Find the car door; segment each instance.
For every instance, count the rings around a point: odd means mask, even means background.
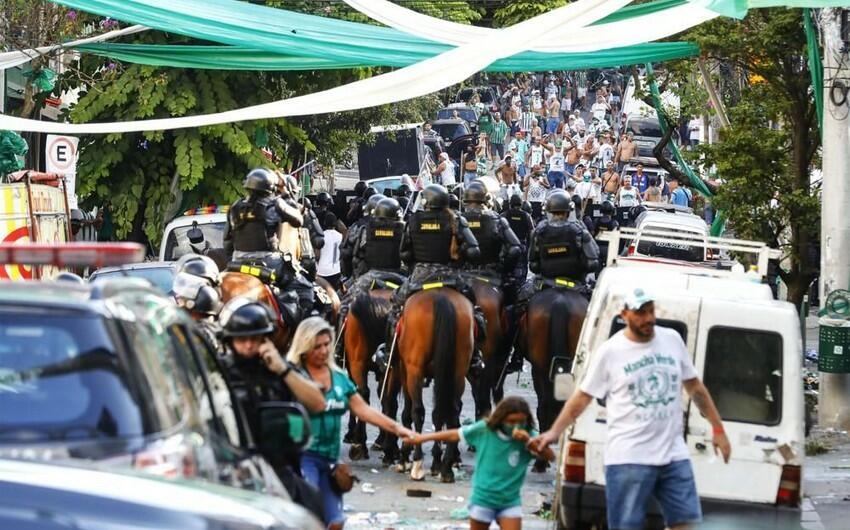
[[[719,411],[732,448],[730,461],[727,465],[714,452],[712,442],[712,427],[695,404],[689,401],[686,427],[686,439],[694,469],[698,491],[701,496],[749,502],[775,503],[783,466],[796,444],[792,417],[783,426],[784,386],[788,386],[787,378],[793,371],[788,348],[792,348],[778,331],[788,324],[787,318],[765,308],[745,310],[739,302],[715,300],[704,303],[701,313],[695,364]],[[800,387],[799,376],[793,383]]]

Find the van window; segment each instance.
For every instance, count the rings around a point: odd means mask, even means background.
[[[782,337],[777,333],[768,331],[726,327],[712,327],[708,333],[704,373],[704,382],[724,420],[767,425],[777,425],[781,418],[782,376]]]
[[[678,260],[692,262],[701,262],[705,261],[705,249],[702,247],[691,246],[683,242],[678,242],[674,239],[663,242],[648,241],[637,239],[636,254],[640,255]],[[706,235],[696,232],[672,228],[665,226],[657,226],[647,225],[640,228],[648,230],[656,230],[670,232],[673,239],[677,233],[691,237],[696,236],[700,237]]]
[[[633,118],[628,121],[626,133],[631,133],[635,136],[650,137],[663,138],[663,133],[661,130],[660,125],[657,119],[647,118]]]
[[[675,330],[680,336],[685,343],[687,343],[687,325],[680,321],[665,319],[656,319],[656,325]],[[626,327],[625,321],[618,314],[612,321],[609,337]]]

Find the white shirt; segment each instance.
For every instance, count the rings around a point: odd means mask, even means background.
[[[556,150],[555,153],[550,156],[549,161],[549,170],[552,171],[562,172],[565,171],[565,158],[563,154],[560,150]]]
[[[614,147],[610,144],[606,143],[602,143],[599,148],[598,156],[601,160],[602,167],[606,166],[608,162],[613,161],[615,154]]]
[[[440,175],[441,184],[445,187],[452,186],[456,184],[455,172],[455,165],[450,159],[444,159],[445,166]]]
[[[325,244],[321,250],[317,266],[317,274],[324,277],[331,276],[340,273],[340,254],[339,249],[342,239],[342,234],[334,229],[324,230],[324,236]]]
[[[637,206],[640,202],[638,196],[638,192],[637,188],[633,187],[626,189],[625,187],[621,187],[618,192],[618,199],[617,197],[618,206],[623,207],[630,207]]]
[[[662,465],[675,461],[688,459],[689,455],[683,436],[682,382],[696,378],[697,374],[685,345],[676,331],[655,325],[654,338],[643,344],[629,340],[622,329],[600,346],[580,387],[582,391],[598,399],[606,399],[607,439],[604,460],[605,465],[627,464]]]
[[[600,121],[604,121],[608,108],[608,107],[605,103],[597,102],[592,105],[591,109],[592,117],[599,119]]]
[[[529,165],[532,166],[542,164],[543,160],[543,154],[544,150],[542,145],[531,146],[529,150],[530,152]]]

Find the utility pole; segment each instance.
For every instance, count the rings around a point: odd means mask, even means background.
[[[848,44],[842,40],[842,8],[822,9],[821,21],[824,55],[823,173],[822,200],[821,270],[820,278],[821,302],[823,306],[830,292],[850,288],[850,103],[847,98],[850,85],[850,69],[847,65],[848,57]],[[850,430],[850,374],[820,372],[819,424],[823,427]],[[837,350],[827,352],[819,351],[821,356],[839,354],[850,357],[850,349]],[[821,326],[822,337],[825,329]]]

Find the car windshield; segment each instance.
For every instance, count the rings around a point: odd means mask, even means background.
[[[628,121],[626,133],[631,133],[635,136],[650,137],[660,138],[663,137],[663,133],[657,120],[647,119],[632,119]]]
[[[147,280],[164,293],[168,294],[172,292],[172,288],[174,276],[174,269],[169,265],[163,265],[159,267],[149,267],[123,270],[119,269],[102,272],[97,272],[92,275],[91,281],[96,282],[108,279],[113,279],[121,277],[132,277],[141,278]]]
[[[646,225],[641,227],[641,230],[656,230],[670,233],[674,237],[669,241],[647,241],[638,239],[636,253],[640,255],[671,259],[692,262],[701,262],[705,261],[705,249],[702,247],[692,246],[680,241],[675,241],[675,234],[682,234],[691,237],[696,236],[703,237],[706,235],[695,231],[671,228],[666,226],[658,226]]]
[[[107,440],[147,435],[143,412],[145,399],[138,399],[130,383],[133,370],[124,364],[114,349],[114,340],[101,317],[92,316],[50,315],[0,311],[0,444],[49,441]]]
[[[458,117],[468,122],[473,123],[477,122],[478,117],[475,110],[467,108],[446,108],[438,111],[438,119],[450,119],[455,117],[453,112],[457,111]]]
[[[187,232],[192,229],[192,225],[183,226],[174,229],[167,235],[165,255],[163,259],[166,261],[173,261],[178,259],[185,254],[196,253],[201,253],[208,248],[218,249],[224,247],[223,239],[226,222],[222,222],[199,224],[197,225],[204,235],[205,241],[195,245],[194,251],[188,237]]]
[[[401,184],[401,177],[397,178],[387,179],[383,180],[370,182],[369,186],[373,187],[379,194],[383,194],[386,189],[394,190],[398,188]]]
[[[450,142],[456,138],[466,135],[471,134],[471,132],[465,123],[461,122],[462,123],[448,123],[434,124],[434,128],[438,133],[446,142]]]

